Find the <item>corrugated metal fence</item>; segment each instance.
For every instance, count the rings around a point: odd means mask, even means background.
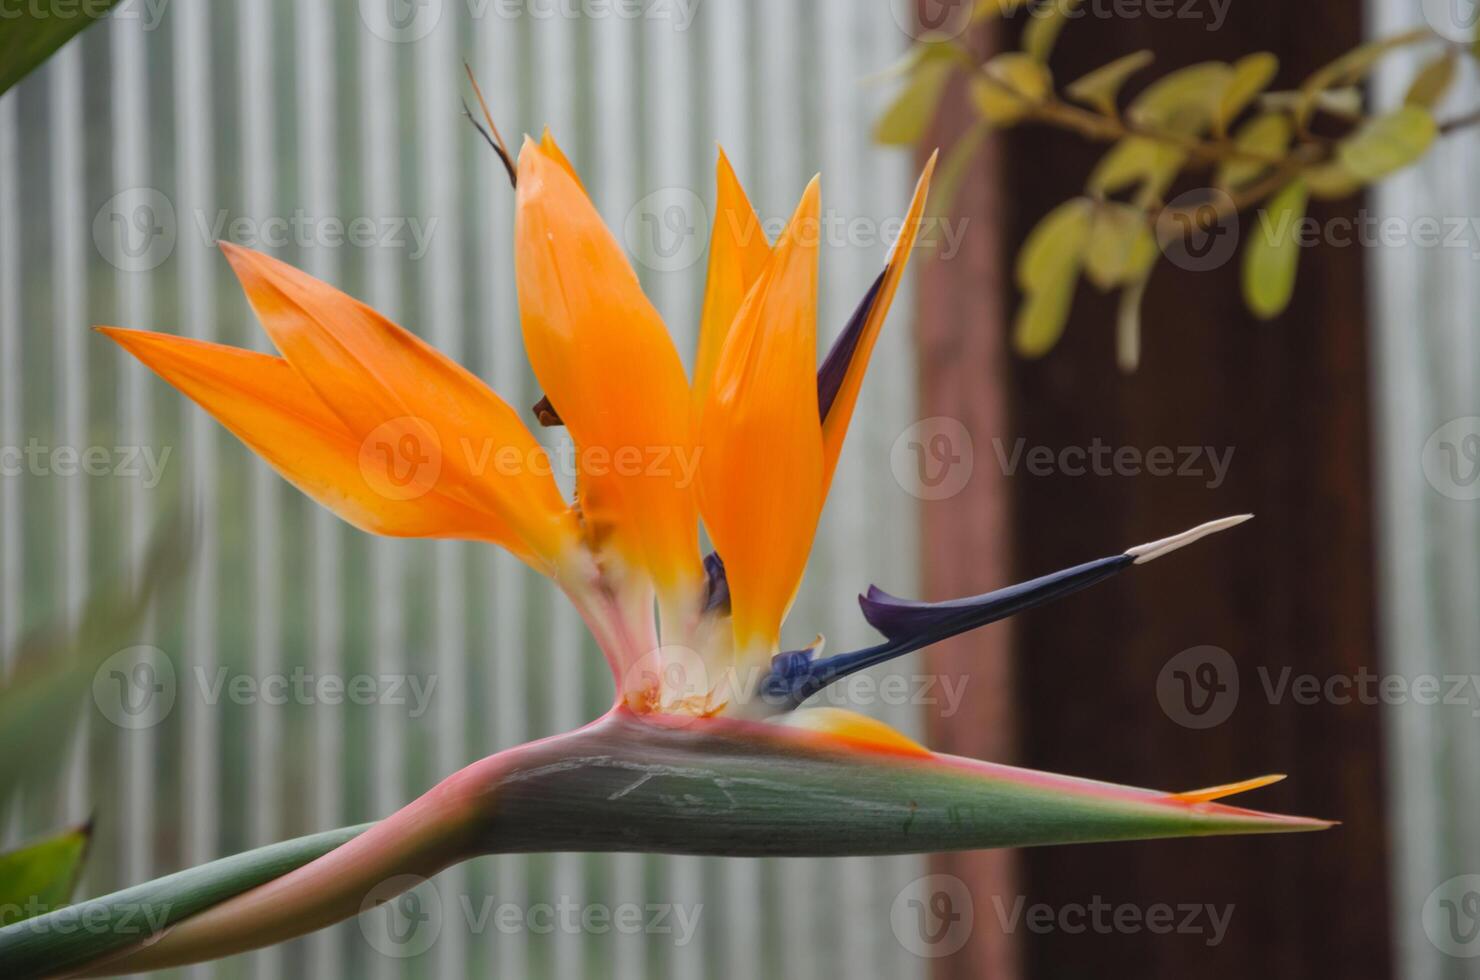
[[[147,633],[127,641],[159,649],[150,667],[174,672],[174,692],[145,725],[124,728],[101,707],[89,719],[57,799],[31,798],[6,824],[11,838],[95,811],[100,835],[84,890],[95,893],[275,839],[385,815],[452,769],[492,750],[582,723],[606,706],[610,681],[584,630],[552,589],[506,556],[470,544],[373,541],[314,508],[193,407],[87,329],[96,322],[145,327],[259,348],[266,344],[213,241],[223,237],[264,248],[362,297],[480,373],[519,407],[535,397],[518,336],[510,249],[512,198],[497,162],[459,117],[463,58],[476,67],[505,133],[554,128],[610,222],[627,241],[686,358],[695,344],[715,140],[729,151],[766,219],[784,219],[813,171],[824,171],[824,205],[834,222],[823,262],[822,335],[831,337],[878,269],[914,175],[905,157],[869,145],[870,122],[887,92],[864,81],[903,53],[907,40],[887,3],[714,0],[361,0],[356,5],[263,0],[128,0],[0,102],[0,445],[22,449],[23,472],[0,478],[0,642],[52,617],[74,615],[93,584],[143,553],[152,524],[185,499],[203,511],[204,539],[181,602],[155,610]],[[197,974],[365,975],[902,977],[923,971],[889,930],[891,902],[924,867],[917,859],[770,862],[557,855],[479,860],[438,879],[442,925],[432,949],[413,958],[381,954],[355,924]],[[835,647],[867,639],[852,596],[871,579],[907,592],[916,583],[914,501],[888,474],[889,447],[913,417],[913,366],[907,294],[880,347],[793,622],[799,637],[822,629]],[[579,927],[583,910],[673,905],[657,929]],[[310,678],[367,679],[370,704],[339,704]],[[916,707],[884,704],[877,709],[911,729]]]

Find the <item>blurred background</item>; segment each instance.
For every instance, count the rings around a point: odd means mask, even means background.
[[[1256,322],[1239,302],[1237,265],[1159,272],[1147,295],[1140,371],[1116,370],[1113,301],[1083,291],[1062,342],[1039,362],[1009,352],[1013,255],[1032,226],[1083,182],[1101,150],[1070,134],[1034,129],[987,137],[950,209],[929,228],[875,358],[789,631],[841,651],[870,642],[854,598],[867,584],[937,599],[981,592],[1242,511],[1259,519],[1201,547],[887,670],[907,677],[904,693],[861,683],[838,697],[946,750],[1135,785],[1185,789],[1276,771],[1291,775],[1250,805],[1342,820],[1326,835],[1126,844],[879,860],[758,861],[563,855],[483,859],[441,875],[421,900],[438,915],[435,942],[406,947],[360,919],[299,942],[189,971],[193,976],[1064,977],[1125,971],[1153,977],[1480,977],[1480,752],[1480,389],[1478,234],[1459,247],[1325,245],[1304,251],[1293,306],[1273,323]],[[6,843],[93,815],[97,830],[81,893],[95,894],[270,841],[383,816],[469,760],[594,718],[611,700],[606,666],[562,598],[509,557],[475,545],[372,540],[313,507],[204,415],[88,329],[96,323],[143,327],[263,349],[266,343],[214,242],[223,238],[266,250],[362,298],[470,367],[520,408],[538,397],[519,342],[510,241],[513,199],[499,162],[460,114],[470,63],[506,136],[552,127],[692,363],[719,142],[774,233],[813,172],[822,171],[826,226],[819,333],[829,342],[881,267],[924,155],[873,144],[873,124],[894,93],[882,77],[922,28],[953,16],[944,0],[356,0],[126,0],[0,99],[0,640],[9,657],[31,629],[76,619],[91,592],[138,565],[158,524],[192,504],[202,528],[188,577],[100,669],[62,773],[0,816]],[[1279,55],[1283,88],[1366,39],[1411,27],[1474,30],[1473,3],[1423,0],[1127,0],[1091,3],[1058,43],[1053,70],[1063,81],[1141,47],[1157,52],[1157,71],[1266,49]],[[1473,129],[1366,196],[1312,206],[1314,218],[1475,219]],[[1173,473],[1025,466],[1018,453],[1093,449],[1175,457]],[[975,121],[966,92],[951,88],[923,146],[952,145]],[[566,928],[557,910],[641,908],[642,929]],[[1414,67],[1400,56],[1374,81],[1378,98],[1398,99]],[[967,36],[983,52],[1015,42],[1016,28],[981,25]],[[952,920],[916,921],[899,910],[943,894]],[[1480,98],[1470,67],[1452,97],[1462,107]],[[1075,916],[1099,905],[1112,910],[1101,928]],[[335,698],[324,677],[361,692]],[[1166,906],[1174,927],[1147,927]]]

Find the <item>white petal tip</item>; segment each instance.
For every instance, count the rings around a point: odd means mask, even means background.
[[[1244,514],[1208,522],[1177,535],[1140,545],[1129,549],[1124,553],[1135,558],[1135,564],[1144,564],[1191,544],[1209,535],[1234,527],[1253,518],[1253,514]]]

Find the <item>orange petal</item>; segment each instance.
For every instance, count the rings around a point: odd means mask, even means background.
[[[1283,773],[1258,777],[1235,783],[1172,794],[1172,798],[1187,803],[1204,803],[1216,801],[1231,796],[1255,790],[1282,781],[1287,777]]]
[[[917,757],[929,757],[933,754],[922,745],[878,719],[843,709],[831,707],[801,708],[782,716],[780,722],[785,725],[819,733],[848,747],[888,754]]]
[[[584,192],[585,187],[574,166],[555,140],[547,126],[543,132],[540,144],[541,150],[564,169]]]
[[[401,537],[444,537],[492,540],[522,554],[523,543],[497,515],[454,496],[437,478],[437,457],[395,461],[402,465],[388,477],[379,448],[356,437],[283,358],[200,341],[144,331],[104,327],[103,332],[212,415],[293,485],[356,527],[372,533]]]
[[[814,178],[761,277],[744,302],[725,341],[700,420],[699,492],[702,515],[725,565],[730,589],[736,651],[747,657],[774,654],[781,624],[802,577],[822,506],[823,448],[815,378],[818,238],[820,227],[820,183]]]
[[[656,309],[645,296],[626,257],[582,189],[560,162],[528,139],[520,154],[516,220],[516,270],[524,340],[535,375],[578,447],[581,509],[591,537],[647,571],[661,591],[697,592],[703,579],[698,550],[698,516],[692,490],[694,455],[690,430],[689,388],[681,360]]]
[[[920,230],[925,203],[938,154],[932,154],[919,180],[899,236],[890,254],[882,283],[855,345],[842,381],[823,424],[826,459],[824,494],[829,486],[846,438],[846,434],[875,342],[887,316],[905,271]]]
[[[575,523],[557,487],[548,458],[514,411],[479,379],[411,333],[394,324],[368,306],[301,271],[264,254],[223,242],[222,246],[251,303],[277,349],[356,439],[384,442],[393,448],[421,443],[439,456],[441,475],[462,485],[468,496],[493,513],[525,543],[519,550],[540,556],[551,565],[577,540]]]
[[[694,376],[694,405],[703,406],[726,336],[747,294],[763,272],[772,250],[759,219],[722,148],[718,156],[716,207],[710,245],[707,278]]]

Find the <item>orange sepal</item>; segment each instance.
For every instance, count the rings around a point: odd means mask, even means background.
[[[495,541],[528,558],[519,539],[498,516],[457,495],[437,479],[435,458],[401,470],[405,480],[384,480],[377,448],[356,437],[283,358],[201,341],[145,331],[100,326],[102,332],[207,411],[294,486],[353,525],[368,532],[397,537],[460,538]]]
[[[693,393],[695,407],[702,407],[712,380],[725,339],[745,298],[766,267],[773,251],[758,217],[722,148],[718,155],[716,204],[710,244],[706,285],[694,373]]]
[[[681,360],[656,309],[645,296],[626,257],[583,190],[560,160],[527,138],[520,155],[516,215],[516,271],[524,341],[534,373],[575,442],[579,456],[578,479],[582,516],[597,547],[611,547],[650,575],[660,590],[696,593],[703,578],[698,549],[698,518],[692,488],[694,457],[690,427],[689,387]]]
[[[851,418],[875,343],[885,321],[908,264],[908,260],[918,238],[925,205],[938,154],[932,154],[919,180],[898,238],[890,254],[879,292],[863,326],[842,381],[823,424],[826,463],[824,485],[824,496],[830,484],[842,451]]]
[[[703,517],[727,570],[736,654],[748,659],[775,653],[781,625],[801,579],[822,508],[823,448],[815,378],[818,240],[820,227],[820,183],[814,178],[761,277],[744,302],[725,341],[700,420],[699,495]]]

